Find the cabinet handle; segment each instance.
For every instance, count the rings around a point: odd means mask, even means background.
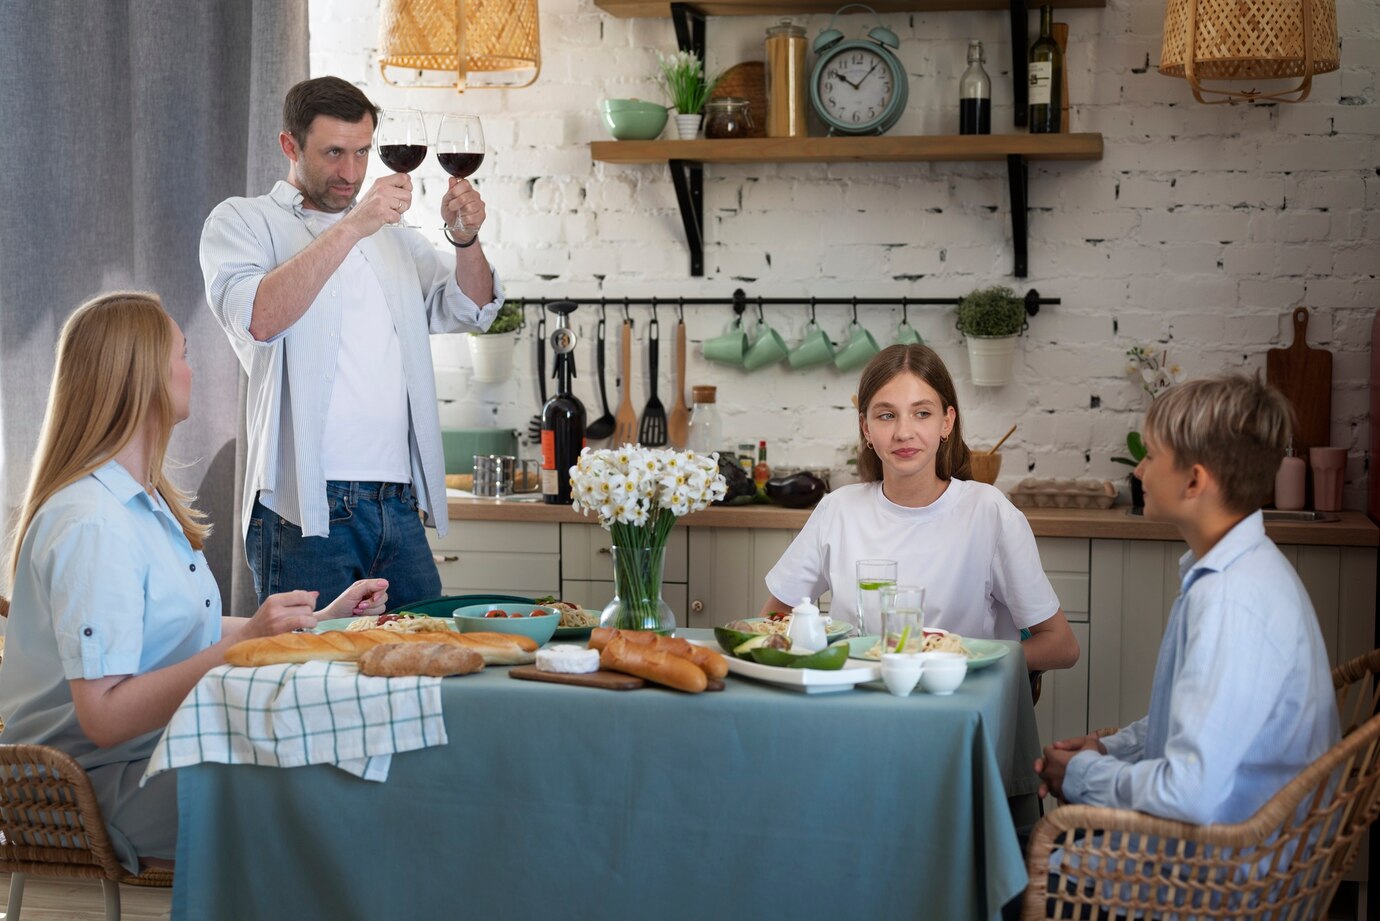
[[[703,602],[697,599],[692,602],[690,606],[692,613],[702,613],[705,607]]]
[[[452,562],[457,562],[459,558],[458,555],[442,554],[437,554],[433,553],[433,561],[438,564]]]
[[[597,551],[598,554],[607,555],[611,555],[611,548],[607,547],[600,547]]]

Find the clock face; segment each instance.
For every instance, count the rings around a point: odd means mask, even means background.
[[[822,114],[844,125],[864,129],[881,119],[892,101],[896,91],[890,66],[880,53],[866,48],[854,47],[842,50],[829,59],[818,73],[816,90]]]

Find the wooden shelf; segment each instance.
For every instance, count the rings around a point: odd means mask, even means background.
[[[685,5],[706,16],[738,16],[834,13],[843,5],[842,0],[693,0]],[[902,12],[976,11],[1009,11],[1011,0],[876,0],[867,4],[879,13]],[[621,18],[669,18],[671,14],[671,0],[595,0],[595,5],[611,15]],[[1107,0],[1050,0],[1055,8],[1104,8]]]
[[[1038,135],[1015,133],[994,135],[879,136],[855,137],[763,138],[712,140],[607,141],[591,143],[593,160],[618,164],[645,164],[680,160],[702,163],[847,162],[1005,161],[1008,156],[1020,156],[1030,160],[1100,160],[1104,152],[1101,133],[1054,134]]]

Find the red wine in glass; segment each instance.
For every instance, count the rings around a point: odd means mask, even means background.
[[[441,166],[448,174],[457,178],[466,178],[475,172],[482,165],[484,158],[484,153],[438,153],[437,157]]]
[[[424,161],[427,151],[427,146],[419,144],[380,144],[378,150],[380,158],[386,166],[394,172],[403,173],[409,173],[415,169]]]
[[[453,177],[464,179],[476,172],[484,161],[486,150],[481,121],[476,115],[446,114],[441,121],[436,144],[438,161],[444,170]],[[449,230],[467,234],[462,218],[457,216],[454,224]]]
[[[396,173],[409,173],[420,165],[425,159],[428,147],[428,141],[424,119],[419,111],[411,109],[382,110],[379,116],[375,141],[378,154],[384,165]],[[401,214],[397,223],[385,226],[416,226],[403,223]]]

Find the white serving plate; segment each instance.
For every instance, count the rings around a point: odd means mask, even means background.
[[[842,669],[830,671],[814,669],[769,666],[730,656],[725,656],[730,673],[770,683],[805,693],[823,693],[847,690],[862,682],[880,680],[881,674],[880,665],[849,666]]]

